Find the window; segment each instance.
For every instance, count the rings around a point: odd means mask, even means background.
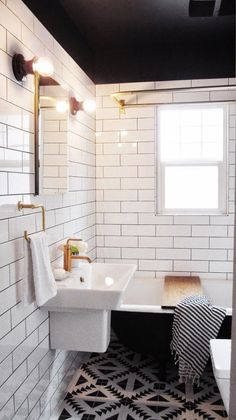
[[[157,107],[157,213],[189,214],[204,213],[225,213],[227,205],[226,197],[227,193],[227,115],[228,105],[215,103],[201,103],[203,104],[161,105]]]

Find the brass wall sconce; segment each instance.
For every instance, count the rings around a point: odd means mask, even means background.
[[[72,115],[76,115],[78,111],[82,110],[89,113],[94,111],[96,108],[96,102],[93,100],[87,99],[89,100],[82,101],[78,101],[75,97],[71,97],[70,100],[70,111]]]
[[[14,54],[12,61],[12,67],[14,75],[17,81],[21,81],[29,74],[33,74],[37,73],[41,75],[42,76],[50,76],[53,74],[54,70],[52,62],[46,57],[34,57],[30,60],[25,60],[24,56],[21,54]]]

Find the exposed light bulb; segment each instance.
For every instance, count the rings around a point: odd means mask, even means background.
[[[38,72],[41,76],[50,76],[52,75],[54,71],[54,67],[52,62],[51,61],[51,60],[46,57],[39,57],[38,59],[37,57],[33,63],[33,70],[34,72]]]
[[[63,100],[60,100],[56,102],[56,110],[61,113],[67,112],[66,111],[69,109],[69,105],[67,101]]]
[[[94,100],[88,99],[84,101],[83,102],[83,109],[84,111],[89,113],[95,111],[96,107],[96,102]]]
[[[114,279],[110,277],[105,277],[105,284],[108,286],[112,286],[114,283]]]

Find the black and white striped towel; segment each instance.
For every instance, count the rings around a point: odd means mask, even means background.
[[[210,352],[210,339],[216,338],[226,313],[225,309],[213,306],[210,303],[206,296],[199,296],[191,296],[186,298],[177,305],[174,312],[174,318],[172,330],[172,335],[171,350],[175,355],[176,361],[179,365],[179,374],[180,382],[193,381],[191,382],[199,381],[200,376],[203,372],[208,360]]]

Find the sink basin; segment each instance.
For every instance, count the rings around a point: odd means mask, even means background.
[[[79,268],[73,269],[70,275],[67,279],[57,282],[57,295],[46,303],[43,307],[50,311],[57,312],[72,312],[79,309],[112,310],[118,308],[122,302],[122,298],[130,280],[133,276],[136,270],[136,265],[132,264],[118,264],[96,263],[89,264],[85,263],[80,266]]]
[[[57,281],[57,295],[51,299],[42,307],[50,312],[50,347],[53,349],[58,349],[78,351],[101,352],[106,352],[110,339],[111,310],[119,308],[122,302],[123,296],[130,280],[133,276],[136,270],[136,265],[130,264],[112,264],[100,263],[86,264],[81,264],[79,268],[73,269],[68,278],[62,281]]]

